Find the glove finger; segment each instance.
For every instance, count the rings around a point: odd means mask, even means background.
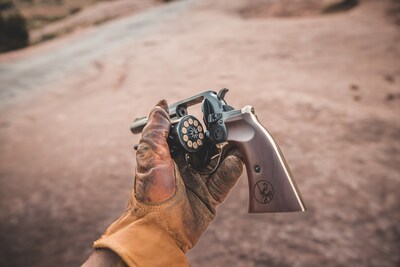
[[[225,158],[218,168],[216,172],[211,176],[207,183],[208,189],[215,200],[219,203],[223,202],[230,190],[236,183],[238,179],[241,175],[243,171],[243,164],[239,150],[235,149],[231,149],[227,154]]]
[[[152,110],[148,117],[148,123],[143,129],[136,156],[137,164],[135,179],[135,194],[137,199],[142,202],[161,202],[169,198],[175,191],[175,184],[174,165],[169,152],[169,148],[167,143],[167,139],[170,128],[170,121],[168,113],[168,105],[165,100],[161,100]]]

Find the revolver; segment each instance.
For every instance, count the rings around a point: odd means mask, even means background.
[[[224,154],[228,147],[237,147],[241,152],[246,169],[248,179],[249,201],[249,213],[285,212],[306,210],[302,197],[292,174],[278,145],[272,136],[259,121],[252,106],[246,106],[241,109],[236,109],[226,103],[225,96],[229,89],[224,88],[217,93],[213,91],[207,91],[175,103],[169,106],[169,115],[171,122],[171,126],[167,140],[172,158],[179,155],[184,156],[187,165],[194,170],[202,174],[209,174],[215,171],[218,167]],[[148,117],[142,117],[134,120],[131,129],[132,133],[139,134],[147,123]],[[201,104],[204,125],[195,116],[188,114],[188,107]]]

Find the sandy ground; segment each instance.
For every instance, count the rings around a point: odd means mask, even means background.
[[[254,106],[259,118],[280,143],[308,206],[308,212],[285,214],[247,214],[248,191],[245,174],[240,180],[225,203],[218,209],[218,216],[198,244],[187,256],[193,266],[400,266],[400,228],[400,116],[400,30],[387,15],[390,1],[367,1],[348,12],[324,16],[244,19],[240,13],[245,1],[204,1],[188,0],[157,7],[140,14],[124,18],[22,51],[0,56],[0,266],[76,266],[91,253],[91,244],[125,208],[133,180],[134,154],[132,147],[139,139],[128,131],[134,117],[144,115],[161,97],[173,102],[207,89],[231,88],[226,98],[235,107]]]

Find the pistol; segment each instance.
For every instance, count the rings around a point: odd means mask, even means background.
[[[194,170],[202,174],[210,174],[218,168],[225,151],[229,148],[234,147],[238,148],[241,152],[246,169],[248,179],[249,199],[249,213],[285,212],[306,210],[302,197],[291,172],[280,148],[272,136],[258,119],[252,106],[246,106],[241,109],[236,109],[226,103],[225,96],[229,89],[224,88],[217,93],[213,91],[207,91],[175,103],[169,106],[169,115],[171,122],[171,126],[168,138],[168,144],[172,158],[179,155],[184,156],[187,165]],[[140,133],[147,123],[148,117],[142,117],[134,120],[130,130],[135,134]],[[188,113],[188,107],[201,104],[204,125],[194,116]]]

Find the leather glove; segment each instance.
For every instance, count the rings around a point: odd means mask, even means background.
[[[184,253],[196,244],[210,222],[214,219],[216,212],[216,206],[223,201],[240,176],[243,170],[243,164],[237,151],[233,150],[228,152],[216,172],[211,175],[201,175],[189,168],[183,158],[172,159],[170,155],[167,140],[170,127],[170,120],[167,112],[168,106],[166,100],[161,100],[149,115],[148,123],[143,130],[136,156],[137,164],[134,188],[126,212],[109,227],[101,238],[94,243],[94,248],[107,248],[112,250],[116,253],[130,266],[188,266]]]

